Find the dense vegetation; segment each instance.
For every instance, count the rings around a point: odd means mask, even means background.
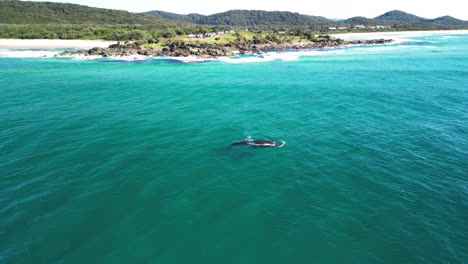
[[[402,24],[420,23],[425,21],[426,19],[417,16],[412,14],[397,10],[393,10],[375,18],[375,19],[384,22],[393,22],[397,21]]]
[[[158,11],[151,11],[146,13],[163,18],[174,19],[192,22],[196,24],[211,25],[225,25],[239,27],[250,27],[281,26],[285,27],[304,26],[312,26],[325,25],[330,23],[330,20],[323,17],[303,15],[291,12],[270,11],[252,10],[232,10],[207,16],[196,14],[182,15]]]
[[[43,2],[4,1],[0,1],[0,24],[47,24],[51,23],[60,24],[125,24],[150,24],[164,26],[173,26],[183,24],[179,21],[175,20],[169,20],[145,14],[131,13],[126,11],[88,7],[82,5],[61,3]]]
[[[182,15],[160,11],[151,11],[147,13],[163,18],[208,25],[227,25],[235,27],[245,27],[261,29],[276,29],[307,28],[316,31],[325,31],[328,26],[346,26],[351,27],[355,25],[386,25],[400,30],[433,29],[451,29],[464,28],[468,27],[468,22],[447,16],[434,19],[427,19],[397,10],[388,12],[375,18],[357,17],[350,18],[342,21],[334,21],[323,17],[303,15],[297,13],[285,12],[276,12],[240,10],[233,10],[225,12],[206,16],[195,14]]]
[[[435,24],[449,26],[453,26],[457,25],[459,26],[468,25],[468,21],[465,21],[454,18],[450,16],[444,16],[431,20],[431,22]]]
[[[197,33],[210,32],[217,28],[196,25],[186,22],[167,19],[146,14],[131,13],[126,11],[96,8],[73,4],[42,2],[4,1],[0,1],[0,38],[43,39],[95,39],[118,40],[140,40],[144,42],[155,43],[160,38],[166,38],[184,35],[191,33]]]
[[[337,24],[344,25],[380,25],[383,23],[380,21],[378,21],[374,19],[370,19],[365,17],[359,16],[357,17],[353,17],[340,22]]]
[[[428,19],[417,16],[399,10],[395,10],[386,13],[373,19],[362,17],[354,17],[340,22],[340,24],[353,25],[359,24],[366,25],[390,25],[399,28],[432,29],[458,28],[461,26],[468,26],[468,21],[460,20],[449,16],[445,16],[433,19]]]
[[[468,28],[468,22],[460,20],[447,16],[429,20],[399,11],[392,11],[373,19],[358,17],[336,22],[323,17],[302,15],[297,13],[287,12],[279,12],[236,10],[206,16],[198,14],[181,15],[162,11],[153,11],[145,13],[132,13],[125,11],[97,8],[73,4],[42,2],[12,1],[0,1],[0,38],[42,39],[99,39],[129,41],[138,41],[142,43],[159,43],[161,39],[183,38],[188,34],[206,33],[234,29],[238,31],[248,28],[250,32],[256,34],[256,40],[251,37],[252,41],[259,41],[263,38],[273,41],[283,41],[290,36],[300,39],[313,39],[317,33],[327,33],[330,26],[347,26],[346,32],[363,31],[352,26],[358,25],[382,25],[391,26],[391,30],[450,29]],[[227,41],[226,37],[216,41]]]
[[[88,24],[84,25],[80,24],[16,24],[12,25],[0,24],[0,38],[36,39],[99,39],[125,41],[138,41],[143,44],[148,43],[157,43],[164,38],[185,38],[188,33],[203,33],[226,29],[220,27],[206,27],[202,26],[180,27],[174,27],[162,28],[157,25],[96,25]]]
[[[158,17],[164,18],[167,19],[183,21],[192,23],[192,22],[196,21],[198,17],[203,17],[203,15],[195,14],[184,15],[167,12],[163,11],[159,11],[155,10],[155,11],[146,12],[146,14],[152,15]]]

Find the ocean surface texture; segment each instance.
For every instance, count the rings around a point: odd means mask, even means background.
[[[269,53],[262,56],[247,56],[202,62],[195,60],[189,62],[159,58],[144,60],[108,58],[40,58],[45,51],[0,50],[0,223],[0,263],[160,263],[256,263],[468,263],[468,34],[407,34],[394,45],[362,46],[294,53]],[[229,148],[229,144],[248,136],[286,141],[283,148],[251,148],[240,146]]]

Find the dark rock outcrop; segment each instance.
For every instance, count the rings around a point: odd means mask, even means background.
[[[136,55],[151,56],[183,57],[194,56],[202,58],[213,58],[227,56],[232,56],[239,53],[242,54],[261,53],[265,51],[297,50],[306,49],[328,48],[337,47],[348,45],[364,45],[385,44],[394,41],[389,39],[359,40],[346,41],[342,39],[332,38],[325,38],[318,41],[300,42],[286,42],[282,43],[270,42],[265,42],[254,44],[243,42],[237,42],[226,44],[211,44],[196,42],[186,42],[180,41],[172,42],[162,49],[152,48],[144,48],[134,44],[115,44],[111,45],[107,48],[93,48],[89,50],[73,51],[74,52],[66,51],[57,55],[59,56],[68,56],[75,55],[112,57]]]

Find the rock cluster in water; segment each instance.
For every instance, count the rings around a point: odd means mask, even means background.
[[[242,54],[259,53],[266,51],[295,50],[338,47],[343,46],[364,44],[368,45],[373,44],[383,44],[392,42],[394,40],[388,39],[360,40],[346,41],[342,39],[332,38],[312,42],[294,42],[276,43],[272,42],[252,44],[243,42],[239,42],[224,44],[209,44],[201,42],[187,42],[179,41],[171,43],[166,47],[162,48],[147,48],[133,44],[115,44],[111,45],[107,48],[93,48],[89,50],[71,51],[62,52],[57,56],[68,56],[75,55],[113,57],[138,55],[149,56],[184,57],[193,56],[203,58],[213,58],[227,56],[233,56],[240,53]]]

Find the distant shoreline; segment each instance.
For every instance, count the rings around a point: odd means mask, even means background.
[[[90,40],[73,40],[51,39],[0,39],[0,48],[26,49],[43,49],[66,48],[85,48],[101,47],[103,48],[113,44],[117,44],[117,41]]]
[[[80,48],[87,49],[95,47],[104,48],[117,43],[117,41],[91,40],[73,40],[51,39],[0,39],[0,48],[25,49],[43,49],[66,48]],[[396,36],[410,36],[424,34],[468,34],[468,30],[439,30],[437,31],[405,31],[383,32],[374,32],[352,33],[344,33],[330,34],[330,36],[347,40],[365,40],[383,38],[392,38]]]
[[[370,32],[350,33],[346,33],[328,34],[331,36],[337,38],[341,38],[345,40],[354,40],[358,39],[362,40],[378,38],[391,38],[397,36],[413,36],[429,34],[468,34],[468,30],[463,29],[461,30],[443,30],[421,31],[400,31],[378,32]]]

